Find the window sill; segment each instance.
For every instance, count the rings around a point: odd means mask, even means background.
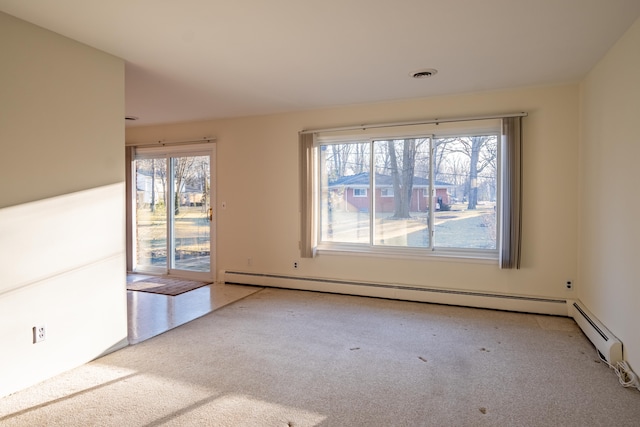
[[[441,248],[432,250],[430,249],[412,248],[394,247],[376,247],[346,244],[336,244],[328,245],[324,245],[318,245],[317,250],[317,255],[348,256],[359,256],[411,260],[420,260],[462,262],[468,262],[486,264],[497,264],[498,260],[498,250],[470,250]]]

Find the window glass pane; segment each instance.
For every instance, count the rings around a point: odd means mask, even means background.
[[[172,252],[172,268],[183,270],[208,272],[210,268],[210,237],[211,223],[209,214],[210,200],[210,156],[184,156],[172,158],[173,182],[173,196],[172,235],[173,239]]]
[[[135,230],[136,248],[136,266],[142,268],[160,267],[166,269],[167,263],[167,228],[166,217],[167,195],[166,162],[164,158],[153,158],[149,159],[139,159],[135,161],[136,205],[136,226]]]
[[[319,188],[320,206],[320,240],[329,242],[352,243],[369,243],[370,239],[369,199],[370,149],[370,144],[366,142],[322,145],[319,147],[320,167],[320,184]]]
[[[412,138],[408,139],[393,139],[374,142],[375,177],[374,208],[375,214],[374,245],[410,247],[429,247],[430,236],[428,224],[429,200],[429,171],[430,157],[429,138]]]
[[[497,149],[497,135],[480,135],[478,136],[442,138],[435,139],[434,164],[435,186],[435,203],[434,224],[435,232],[434,247],[485,249],[496,249]]]

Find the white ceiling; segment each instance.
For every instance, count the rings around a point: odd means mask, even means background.
[[[126,115],[140,116],[139,125],[252,115],[438,95],[575,82],[581,79],[640,15],[640,0],[179,0],[0,0],[0,10],[117,56],[126,60]],[[438,75],[427,79],[411,79],[409,72],[426,67],[438,68]]]

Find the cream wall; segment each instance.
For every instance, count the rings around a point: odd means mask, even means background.
[[[640,370],[640,259],[640,221],[639,217],[640,207],[637,170],[640,159],[640,147],[638,127],[640,115],[640,20],[638,20],[589,74],[581,85],[580,205],[580,298],[600,321],[604,323],[623,343],[624,357],[636,371]]]
[[[4,14],[0,15],[0,170],[0,397],[87,362],[111,348],[126,345],[127,328],[124,253],[124,64],[121,60]],[[45,325],[48,337],[43,343],[32,344],[32,326]]]
[[[577,278],[578,100],[578,85],[570,85],[413,100],[266,116],[127,129],[127,144],[217,136],[218,153],[217,176],[218,269],[226,270],[401,284],[426,287],[570,299],[574,292],[567,292],[564,285],[567,279]],[[362,256],[322,254],[314,259],[299,259],[299,223],[298,130],[377,122],[402,121],[425,118],[469,116],[521,111],[530,114],[524,121],[524,179],[523,266],[521,270],[499,270],[496,262],[453,262],[449,260],[408,260]],[[301,262],[298,271],[291,268],[294,260]],[[220,209],[221,202],[226,202],[227,209]],[[252,266],[247,265],[247,258],[252,258]]]

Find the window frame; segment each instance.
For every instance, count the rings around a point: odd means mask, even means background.
[[[136,234],[136,180],[135,161],[145,159],[163,159],[167,162],[165,166],[167,175],[172,168],[169,164],[171,159],[194,156],[209,156],[209,184],[210,188],[209,199],[209,205],[215,213],[217,192],[216,188],[217,184],[216,175],[217,144],[206,139],[202,142],[177,143],[160,146],[139,146],[131,145],[127,146],[127,185],[131,194],[128,194],[127,225],[127,271],[144,273],[177,275],[196,280],[214,280],[216,275],[217,233],[217,222],[214,215],[213,219],[209,221],[209,236],[210,240],[209,247],[210,254],[209,271],[199,271],[176,268],[168,262],[165,266],[150,266],[143,268],[138,268],[135,258],[137,249]],[[173,233],[170,229],[171,225],[167,220],[167,241]],[[174,209],[170,205],[168,209]]]
[[[313,238],[316,243],[315,250],[319,253],[376,256],[407,259],[452,258],[477,262],[495,263],[499,257],[499,243],[501,239],[501,217],[498,213],[502,211],[501,200],[502,184],[502,162],[501,131],[499,123],[488,126],[471,127],[465,126],[449,126],[439,132],[406,132],[384,128],[372,130],[366,137],[355,135],[323,135],[314,137],[312,160],[315,171],[312,186],[315,195],[312,208],[315,216]],[[365,143],[369,144],[370,168],[373,163],[374,149],[374,142],[390,139],[428,138],[430,155],[429,188],[422,189],[428,194],[436,194],[433,177],[435,141],[442,138],[467,137],[472,136],[495,136],[497,145],[496,174],[496,247],[492,249],[441,247],[434,243],[433,215],[429,214],[429,247],[407,246],[388,246],[375,244],[374,227],[375,218],[370,218],[370,238],[368,244],[360,243],[329,242],[322,240],[320,191],[321,173],[319,162],[320,147],[335,144],[348,144]],[[392,197],[373,194],[369,201],[372,208],[376,197]],[[370,176],[370,186],[375,185],[373,176]],[[436,212],[435,206],[430,206],[430,213]],[[370,216],[374,210],[369,209]],[[437,242],[437,234],[434,241]]]
[[[393,187],[383,187],[379,190],[381,190],[380,197],[383,198],[388,198],[395,197],[394,191]],[[389,193],[390,191],[390,195]]]

